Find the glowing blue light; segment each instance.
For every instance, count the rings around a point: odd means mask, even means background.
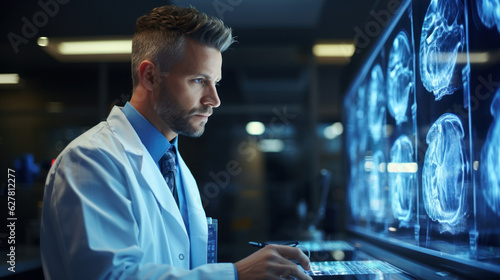
[[[357,160],[358,141],[357,130],[356,117],[355,119],[354,114],[350,114],[347,118],[346,133],[346,137],[347,141],[349,144],[347,145],[348,151],[348,155],[352,166]]]
[[[352,165],[357,159],[358,139],[356,131],[356,120],[354,116],[354,114],[349,114],[347,118],[346,131],[346,137],[347,141],[349,144],[347,146],[349,159],[351,164]]]
[[[386,201],[383,191],[387,184],[385,165],[386,163],[383,153],[380,150],[375,152],[372,158],[371,165],[368,172],[366,189],[368,190],[369,203],[369,207],[372,215],[377,221],[381,221],[385,216],[385,201]]]
[[[367,134],[366,125],[367,121],[366,110],[367,106],[366,105],[366,85],[362,84],[359,88],[357,92],[356,115],[356,121],[357,123],[356,132],[358,136],[359,146],[359,150],[362,155],[365,152],[367,143]]]
[[[480,165],[481,173],[481,187],[483,195],[488,205],[495,214],[500,215],[500,90],[498,90],[491,105],[491,113],[494,118],[494,120],[488,132],[486,140],[481,153],[481,161]]]
[[[394,41],[389,55],[388,68],[387,90],[388,96],[388,110],[395,119],[397,124],[400,124],[407,120],[406,115],[408,104],[409,95],[413,85],[412,80],[413,73],[412,66],[412,55],[409,41],[405,32],[401,31],[396,37]]]
[[[349,203],[351,211],[353,218],[358,219],[367,217],[369,210],[369,206],[368,193],[366,189],[365,180],[364,161],[360,159],[360,162],[352,166],[351,167],[351,185],[349,189]]]
[[[343,133],[343,127],[342,123],[338,122],[324,128],[323,132],[323,136],[327,139],[331,140],[334,139],[339,136]]]
[[[413,214],[414,202],[416,191],[416,173],[412,172],[389,172],[389,186],[391,197],[391,207],[394,218],[400,221],[400,226],[408,227]],[[390,159],[392,164],[411,163],[415,161],[413,144],[407,135],[401,135],[394,143],[390,152]]]
[[[281,152],[285,149],[285,143],[283,140],[279,139],[263,139],[258,142],[259,149],[260,151],[269,153],[272,152],[276,153]]]
[[[478,13],[481,20],[485,26],[491,29],[496,25],[498,32],[500,32],[500,0],[478,0],[476,1]]]
[[[428,144],[428,149],[425,155],[422,173],[423,193],[423,197],[425,209],[428,215],[433,221],[437,221],[443,226],[441,231],[448,231],[455,235],[460,229],[457,225],[462,222],[466,212],[465,200],[466,196],[466,189],[464,182],[467,170],[465,147],[463,139],[464,135],[463,127],[459,118],[455,114],[447,113],[441,116],[431,127],[427,135],[426,140]]]
[[[381,66],[378,64],[373,67],[371,74],[371,78],[369,83],[367,103],[368,109],[368,128],[372,137],[375,142],[378,142],[383,135],[385,135],[385,124],[386,100],[385,85],[383,73]]]
[[[357,207],[358,191],[357,192],[358,186],[358,179],[359,177],[358,173],[357,164],[353,163],[350,167],[349,187],[348,188],[348,197],[351,214],[353,218],[358,218],[359,216],[359,207]]]
[[[456,65],[458,53],[463,51],[465,36],[463,21],[463,5],[456,0],[442,1],[432,0],[428,8],[424,21],[422,29],[420,47],[420,73],[423,84],[428,91],[433,93],[436,100],[440,100],[443,96],[452,94],[461,87],[461,79],[454,79]]]

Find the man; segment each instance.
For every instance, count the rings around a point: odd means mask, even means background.
[[[42,262],[46,279],[280,279],[291,277],[310,279],[292,260],[297,260],[304,268],[309,269],[309,260],[298,248],[271,245],[234,264],[229,263],[207,264],[207,223],[196,182],[179,154],[177,136],[181,134],[194,137],[200,136],[213,109],[221,105],[215,85],[221,80],[222,53],[233,41],[231,30],[220,21],[190,8],[163,6],[155,9],[138,19],[133,41],[132,60],[133,97],[123,108],[114,107],[108,118],[73,141],[57,158],[47,178],[42,216],[41,237]]]

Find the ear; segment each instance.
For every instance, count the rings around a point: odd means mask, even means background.
[[[141,86],[149,91],[152,91],[159,86],[160,81],[158,77],[157,68],[152,62],[148,60],[143,60],[139,66],[139,82]]]

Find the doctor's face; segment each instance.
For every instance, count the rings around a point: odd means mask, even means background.
[[[212,113],[212,109],[220,106],[220,102],[217,92],[216,85],[221,79],[222,56],[220,52],[216,49],[204,46],[190,39],[187,39],[185,48],[184,57],[175,64],[165,76],[156,97],[156,102],[154,106],[155,112],[172,132],[192,137],[198,137],[203,134],[205,125],[209,117]]]

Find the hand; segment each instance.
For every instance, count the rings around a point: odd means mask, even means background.
[[[243,280],[274,279],[278,280],[292,276],[299,280],[312,280],[309,276],[302,271],[297,264],[291,261],[292,259],[298,262],[306,270],[310,270],[310,263],[308,258],[299,248],[287,246],[275,245],[268,245],[242,260],[235,263],[239,280]]]

